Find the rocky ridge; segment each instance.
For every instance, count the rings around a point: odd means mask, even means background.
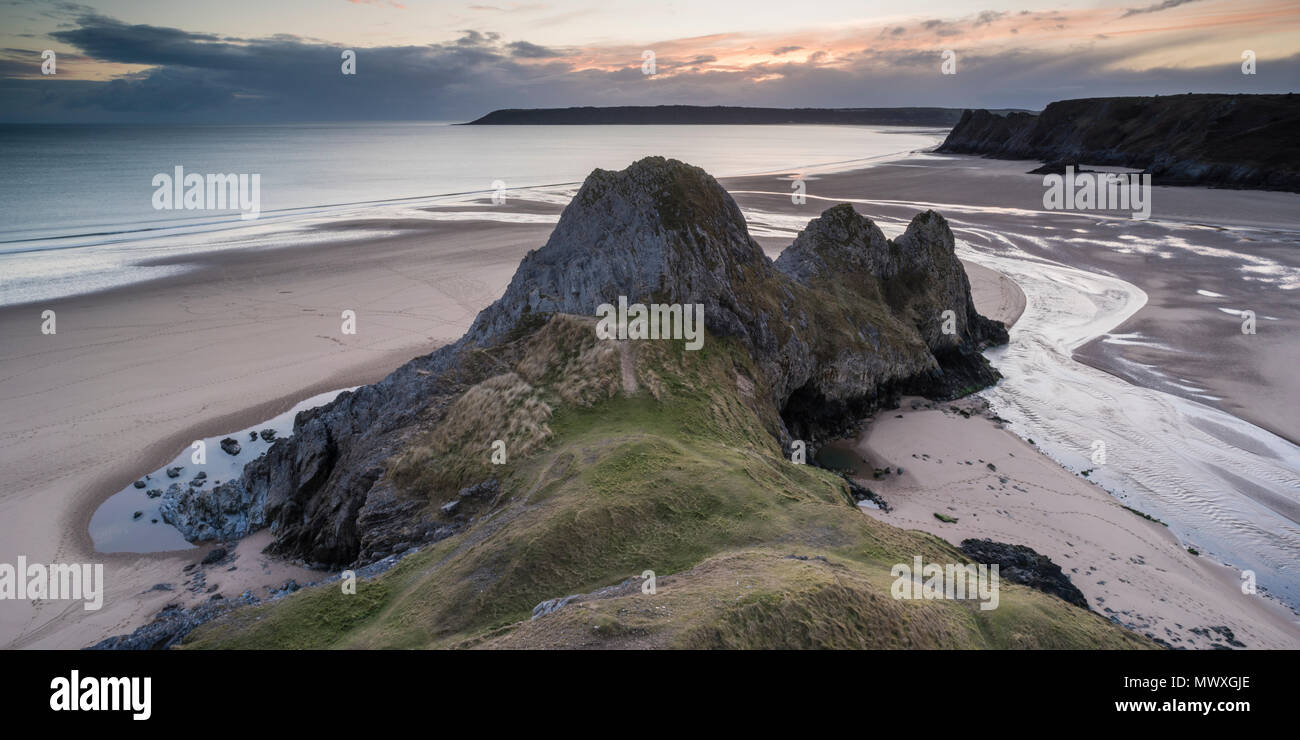
[[[555,367],[528,368],[529,358],[551,355],[604,368],[618,359],[610,343],[595,343],[588,324],[561,316],[594,316],[597,306],[626,296],[629,302],[702,304],[709,341],[736,342],[752,361],[753,400],[771,436],[787,448],[792,438],[816,441],[904,392],[948,399],[984,387],[999,378],[978,350],[1007,340],[1005,327],[976,313],[947,222],[932,210],[918,215],[899,238],[891,241],[849,205],[835,206],[814,220],[775,263],[751,239],[737,204],[707,172],[680,162],[652,156],[617,172],[594,170],[562,215],[547,244],[525,256],[503,297],[481,312],[463,339],[405,365],[380,382],[342,395],[333,402],[297,415],[292,437],[277,439],[266,454],[246,466],[242,478],[225,482],[209,497],[182,497],[166,502],[171,519],[191,539],[234,539],[264,525],[275,535],[272,552],[314,565],[334,567],[370,562],[410,546],[448,538],[512,491],[484,486],[491,471],[443,455],[416,475],[401,475],[417,441],[440,435],[447,450],[478,433],[465,420],[492,427],[488,404],[505,399],[498,423],[511,426],[512,455],[544,441],[551,409],[533,390]],[[581,405],[612,389],[576,387],[564,392]]]

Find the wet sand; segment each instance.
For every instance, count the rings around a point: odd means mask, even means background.
[[[1300,362],[1300,222],[1300,194],[1168,187],[1153,188],[1151,218],[1138,222],[1119,212],[1075,213],[1042,210],[1043,177],[1025,174],[1039,163],[938,155],[919,155],[863,170],[807,178],[807,202],[799,206],[791,203],[789,179],[801,173],[723,180],[748,214],[765,214],[756,226],[776,230],[778,242],[786,232],[837,202],[851,201],[890,235],[901,231],[916,212],[930,207],[947,217],[956,237],[982,253],[1016,255],[1121,278],[1146,292],[1149,301],[1141,310],[1106,335],[1075,349],[1075,358],[1131,382],[1218,408],[1300,444],[1300,375],[1291,370]],[[1257,334],[1241,334],[1242,318],[1219,309],[1255,311]]]
[[[1300,617],[1273,599],[1242,593],[1240,571],[1190,553],[1167,527],[1139,516],[1083,475],[1070,475],[1031,444],[1007,430],[977,395],[954,403],[934,404],[919,398],[904,399],[899,410],[880,413],[858,439],[839,446],[861,462],[858,482],[881,495],[893,509],[888,512],[864,506],[864,512],[894,526],[929,532],[959,546],[965,538],[984,538],[1028,546],[1052,559],[1085,595],[1092,609],[1136,631],[1178,648],[1235,647],[1217,627],[1228,627],[1236,641],[1247,648],[1286,649],[1300,648]],[[978,311],[1012,327],[1024,312],[1027,297],[1008,277],[973,263],[965,264]],[[877,479],[871,473],[886,467],[892,472]],[[955,518],[955,522],[940,521],[935,513]]]
[[[788,179],[805,173],[727,181],[757,232],[777,242],[807,217],[837,202],[850,201],[891,236],[900,233],[917,211],[932,207],[949,219],[962,257],[1008,274],[1026,291],[1029,305],[1008,346],[987,353],[1007,380],[982,394],[1020,437],[1036,439],[1039,448],[1071,472],[1085,472],[1123,502],[1169,522],[1172,535],[1214,560],[1250,571],[1293,608],[1300,605],[1300,449],[1291,441],[1300,436],[1300,417],[1295,416],[1300,378],[1287,371],[1300,345],[1300,263],[1297,194],[1181,188],[1153,188],[1151,220],[1134,220],[1122,213],[1072,213],[1042,209],[1042,177],[1025,174],[1038,163],[918,154],[865,170],[808,177],[806,204],[792,204]],[[1246,307],[1258,313],[1258,334],[1241,335],[1241,317],[1223,311]]]

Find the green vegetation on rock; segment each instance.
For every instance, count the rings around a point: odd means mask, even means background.
[[[547,410],[518,430],[518,441],[531,444],[493,472],[501,478],[501,498],[456,534],[426,547],[376,578],[359,581],[354,596],[332,584],[310,587],[276,601],[238,609],[190,633],[185,648],[413,648],[664,647],[691,648],[1137,648],[1152,644],[1090,612],[1033,589],[1002,582],[999,608],[983,612],[975,601],[897,600],[891,597],[891,567],[920,555],[928,562],[966,562],[959,550],[928,534],[891,527],[859,512],[840,475],[784,459],[773,432],[779,423],[774,407],[753,389],[754,367],[738,341],[710,336],[702,352],[685,352],[681,342],[596,342],[590,319],[560,314],[522,341],[517,361],[464,393],[506,411],[530,403]],[[483,408],[452,402],[441,424],[413,443],[385,473],[402,494],[438,507],[453,489],[489,468],[447,466],[457,456],[483,458],[475,448],[482,442],[465,423]],[[626,389],[619,364],[594,352],[631,352],[636,391]],[[532,609],[545,600],[584,595],[534,620]],[[656,573],[656,594],[642,593],[639,577],[646,570]]]

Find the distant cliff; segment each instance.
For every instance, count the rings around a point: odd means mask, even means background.
[[[643,124],[821,124],[953,126],[962,115],[961,109],[916,107],[894,108],[851,108],[835,109],[801,108],[793,109],[710,106],[662,105],[658,106],[581,107],[545,109],[505,109],[492,112],[466,125],[620,125]]]
[[[1188,94],[1175,96],[1077,99],[1051,103],[1040,115],[1012,112],[1004,115],[986,110],[966,110],[938,152],[976,154],[1005,159],[1036,159],[1051,163],[1106,165],[1139,168],[1151,173],[1156,185],[1196,185],[1300,192],[1300,97],[1293,94],[1267,95]]]

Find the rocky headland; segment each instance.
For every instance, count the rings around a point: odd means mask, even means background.
[[[775,647],[1143,646],[1143,640],[1088,611],[1033,588],[1009,585],[1002,601],[1036,606],[988,613],[964,602],[901,603],[889,597],[889,565],[923,554],[928,561],[964,562],[966,555],[934,536],[898,530],[860,514],[848,483],[837,473],[790,461],[798,441],[812,460],[816,447],[904,393],[948,400],[987,386],[1000,377],[979,351],[1008,339],[1004,325],[977,314],[948,223],[933,210],[918,214],[893,241],[846,203],[816,217],[774,263],[751,238],[736,203],[709,174],[680,162],[652,156],[617,172],[594,170],[568,206],[546,244],[525,256],[503,297],[482,311],[461,340],[411,361],[383,380],[296,416],[293,432],[209,495],[172,499],[163,509],[188,538],[236,539],[264,525],[274,537],[271,553],[325,569],[356,568],[418,549],[365,586],[365,599],[324,587],[303,589],[284,599],[228,609],[185,640],[190,647],[436,646],[514,644],[545,627],[533,644],[564,645],[598,636],[615,646]],[[597,339],[596,307],[622,298],[629,302],[703,305],[707,342],[693,352],[679,339],[650,341]],[[671,575],[678,612],[630,616],[624,603],[642,591],[608,588],[649,572]],[[607,595],[583,607],[552,601],[588,591]]]
[[[739,342],[755,364],[753,383],[772,418],[768,432],[788,450],[792,438],[815,444],[902,393],[949,399],[987,386],[999,377],[979,350],[1006,341],[1006,328],[977,314],[947,223],[934,211],[919,214],[898,241],[887,240],[877,226],[845,204],[827,210],[773,263],[754,242],[734,201],[705,171],[674,161],[651,157],[620,172],[594,171],[560,220],[548,244],[525,257],[503,297],[482,312],[462,340],[409,363],[384,380],[299,415],[292,436],[275,442],[266,455],[247,465],[242,479],[225,482],[210,493],[184,490],[164,498],[163,515],[192,540],[234,539],[268,524],[276,535],[276,553],[330,568],[378,559],[400,545],[448,535],[448,524],[423,513],[396,489],[390,465],[413,432],[456,411],[453,401],[482,381],[502,385],[492,374],[503,360],[519,362],[518,352],[555,316],[592,316],[599,304],[627,295],[628,301],[703,305],[707,332]],[[505,355],[484,368],[484,351]],[[951,333],[944,334],[944,311],[951,311]],[[456,490],[486,482],[456,480]]]
[[[1254,95],[1191,94],[1174,96],[1095,98],[1051,102],[1041,113],[966,110],[937,151],[1009,159],[1036,159],[1047,163],[1046,171],[1060,171],[1066,164],[1116,166],[1140,169],[1151,174],[1154,185],[1191,185],[1300,192],[1300,98],[1293,94]]]

